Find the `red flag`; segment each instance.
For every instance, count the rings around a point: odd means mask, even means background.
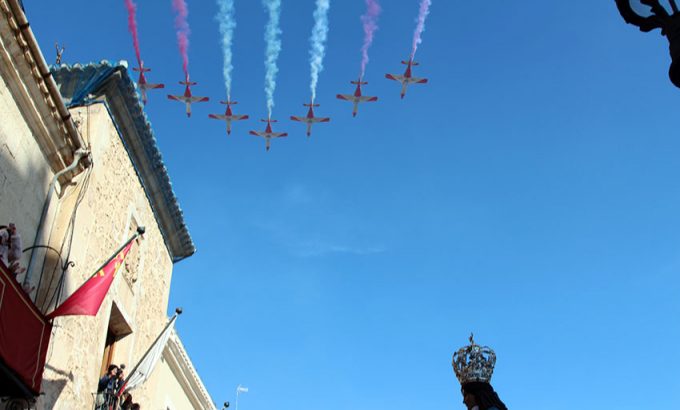
[[[75,315],[82,315],[95,316],[98,312],[101,305],[114,279],[117,272],[123,264],[124,260],[128,253],[134,241],[130,240],[128,244],[114,257],[52,312],[47,317],[51,319],[58,316]]]

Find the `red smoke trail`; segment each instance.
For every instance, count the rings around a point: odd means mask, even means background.
[[[361,49],[362,54],[361,69],[361,78],[363,78],[367,64],[369,60],[368,51],[373,41],[374,34],[378,27],[377,21],[381,10],[378,0],[366,0],[367,9],[365,14],[360,17],[363,24],[364,36],[364,42]]]
[[[125,4],[128,12],[128,26],[129,30],[132,35],[135,52],[136,57],[139,65],[141,65],[141,57],[136,18],[136,12],[137,6],[133,0],[125,0]]]
[[[431,4],[431,0],[421,0],[418,17],[416,21],[417,25],[414,34],[413,43],[412,48],[411,59],[413,59],[417,50],[418,46],[422,41],[422,34],[424,30],[425,26],[425,21],[429,13],[429,8]]]
[[[172,7],[176,14],[175,25],[178,46],[183,62],[183,68],[186,80],[188,81],[189,76],[188,69],[188,58],[189,36],[190,32],[189,25],[187,21],[188,13],[188,8],[186,2],[183,0],[172,0]]]

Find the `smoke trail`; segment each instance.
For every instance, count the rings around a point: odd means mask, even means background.
[[[316,96],[316,91],[319,74],[323,69],[323,61],[325,54],[325,45],[329,28],[328,19],[328,13],[330,6],[330,0],[316,0],[316,9],[313,15],[315,22],[310,40],[311,45],[310,54],[311,76],[311,85],[312,101],[314,101]]]
[[[418,17],[416,21],[417,25],[414,34],[413,43],[412,48],[411,59],[413,59],[417,50],[418,46],[422,41],[421,37],[425,27],[425,21],[429,13],[429,8],[431,4],[431,0],[421,0]]]
[[[125,0],[125,4],[127,9],[128,15],[128,27],[133,39],[133,43],[137,60],[141,66],[141,56],[138,35],[136,16],[137,5],[135,4],[133,0]]]
[[[276,76],[278,71],[277,60],[281,50],[281,42],[280,37],[281,31],[279,26],[281,7],[281,0],[263,0],[263,5],[267,10],[269,17],[266,27],[265,32],[266,51],[265,52],[265,67],[266,71],[265,78],[265,89],[267,100],[267,106],[269,117],[271,115],[274,104],[274,93],[276,86]]]
[[[234,0],[218,0],[219,11],[218,15],[219,29],[222,36],[222,41],[224,59],[223,64],[223,72],[227,94],[228,98],[230,96],[231,84],[231,73],[233,69],[232,60],[232,49],[233,33],[236,26],[236,22],[234,16],[235,11]]]
[[[187,80],[189,76],[188,67],[189,62],[188,57],[189,37],[190,31],[187,19],[188,15],[188,8],[185,0],[172,0],[172,7],[176,14],[175,21],[175,26],[178,46],[183,62],[183,70]]]
[[[362,54],[361,69],[361,77],[363,78],[366,66],[369,60],[368,54],[368,50],[372,44],[375,31],[378,29],[377,21],[381,10],[378,0],[366,0],[367,9],[365,14],[360,17],[363,24],[364,36],[364,42],[361,49]]]

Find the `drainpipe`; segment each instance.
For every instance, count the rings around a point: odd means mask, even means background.
[[[56,184],[60,178],[68,173],[76,170],[81,160],[85,158],[89,158],[89,151],[82,149],[77,149],[74,154],[74,160],[68,167],[55,174],[49,186],[48,193],[43,208],[36,232],[36,236],[32,245],[40,245],[38,243],[45,233],[46,229],[46,221],[52,201],[53,195],[56,189]],[[36,252],[36,248],[32,249],[30,259],[27,268],[26,275],[23,281],[24,285],[32,285],[34,266],[35,260],[37,259]],[[35,296],[34,291],[30,295]]]

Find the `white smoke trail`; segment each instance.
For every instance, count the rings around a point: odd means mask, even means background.
[[[310,40],[311,45],[310,54],[311,76],[311,85],[312,101],[314,101],[316,96],[316,91],[319,75],[323,68],[323,61],[325,54],[325,45],[329,28],[328,17],[328,13],[330,6],[330,0],[316,0],[316,8],[313,15],[315,21]]]
[[[221,41],[223,50],[223,55],[224,59],[223,64],[223,71],[227,96],[230,97],[231,85],[231,73],[233,69],[232,60],[232,48],[233,34],[236,26],[236,22],[234,17],[235,11],[234,0],[218,0],[219,11],[217,17],[218,20],[220,33],[222,37]]]
[[[281,41],[280,39],[281,31],[279,26],[280,22],[281,0],[263,0],[263,5],[267,10],[269,17],[266,27],[265,32],[266,51],[265,52],[265,67],[266,71],[265,78],[265,90],[267,101],[267,108],[270,117],[274,106],[274,93],[276,86],[276,76],[278,72],[277,62],[281,49]]]

